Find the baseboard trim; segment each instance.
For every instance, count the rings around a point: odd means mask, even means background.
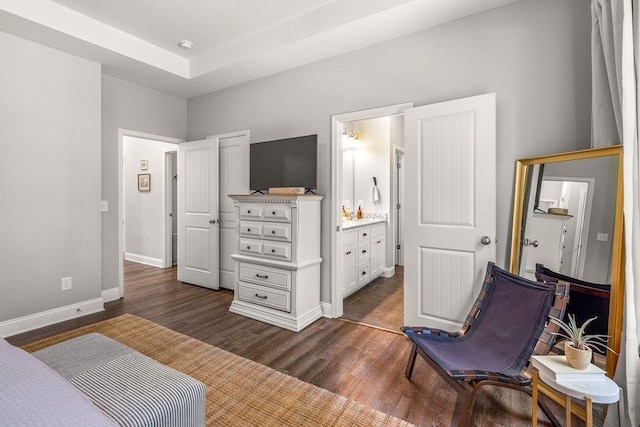
[[[104,290],[102,290],[102,298],[104,303],[105,303],[117,300],[121,298],[120,294],[120,290],[118,286],[117,286]]]
[[[320,306],[322,311],[323,317],[329,318],[333,318],[332,315],[332,306],[330,303],[322,302],[321,301]]]
[[[389,278],[394,276],[395,274],[395,266],[389,268],[385,268],[381,275],[382,276],[386,278]]]
[[[22,333],[68,320],[99,312],[104,310],[103,299],[100,298],[84,301],[21,317],[2,322],[0,322],[0,337],[6,337]]]
[[[162,259],[150,257],[133,253],[125,252],[125,257],[124,255],[125,260],[131,261],[160,268],[164,268],[164,264]]]

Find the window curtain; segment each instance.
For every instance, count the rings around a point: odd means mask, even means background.
[[[640,0],[592,0],[592,146],[597,147],[621,142],[623,146],[623,184],[625,239],[625,278],[623,320],[620,354],[614,379],[623,389],[622,404],[625,419],[618,420],[617,411],[609,411],[605,422],[606,426],[640,426],[640,335],[640,235],[640,146],[638,138],[638,124],[640,120],[638,101],[640,94],[637,79],[639,73],[638,62],[640,58],[640,23],[639,16]]]

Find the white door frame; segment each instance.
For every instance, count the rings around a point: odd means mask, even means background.
[[[358,111],[331,116],[331,149],[332,155],[331,168],[334,172],[332,176],[331,219],[331,306],[330,313],[323,313],[333,318],[341,317],[343,313],[343,296],[340,284],[340,234],[342,221],[341,212],[342,186],[342,135],[345,128],[344,123],[354,121],[403,114],[406,109],[413,107],[413,102]]]
[[[172,155],[177,155],[177,149],[175,150],[165,152],[165,167],[164,200],[164,237],[163,241],[164,245],[164,253],[163,268],[168,268],[173,266],[173,231],[172,229],[173,215],[177,215],[177,212],[172,212],[172,198],[177,196],[177,191],[174,195],[172,191],[173,177],[177,172],[177,170],[173,170],[171,162]]]
[[[140,138],[170,143],[178,144],[184,142],[184,140],[142,132],[119,128],[118,131],[118,221],[118,282],[119,295],[116,299],[120,298],[124,296],[124,240],[123,232],[124,206],[124,190],[123,167],[124,139],[125,136]],[[169,216],[169,211],[165,210],[165,218]],[[167,205],[166,200],[163,204],[166,210]],[[165,190],[162,194],[166,194]]]
[[[403,265],[404,263],[400,264],[399,255],[398,244],[403,244],[399,234],[400,228],[404,226],[400,220],[397,205],[403,203],[403,197],[404,189],[403,185],[404,177],[404,168],[400,169],[398,166],[401,158],[404,159],[404,148],[394,144],[393,147],[393,161],[394,173],[391,174],[391,181],[392,203],[390,215],[392,224],[393,246],[393,258],[394,265]],[[405,207],[401,205],[401,211]],[[401,246],[402,250],[404,250],[404,246]]]

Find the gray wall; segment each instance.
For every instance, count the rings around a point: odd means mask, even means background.
[[[0,194],[0,322],[100,297],[101,290],[100,199],[100,135],[101,65],[0,32],[0,140],[3,150],[0,160],[1,181]],[[73,277],[73,289],[61,292],[61,277]]]
[[[330,185],[330,116],[337,114],[410,101],[420,105],[491,92],[497,93],[497,180],[498,184],[497,263],[506,265],[512,206],[514,164],[516,159],[590,147],[590,3],[583,0],[524,0],[510,5],[375,46],[188,100],[188,139],[194,139],[240,129],[251,129],[252,142],[313,133],[318,133],[318,175],[319,193],[325,195],[322,208],[323,216],[321,300],[330,303]]]
[[[103,271],[102,290],[118,287],[118,211],[119,207],[118,192],[118,129],[120,128],[172,138],[185,139],[187,126],[187,100],[146,88],[108,76],[102,76],[102,83],[102,200],[108,200],[110,211],[103,214],[102,227],[102,267]]]

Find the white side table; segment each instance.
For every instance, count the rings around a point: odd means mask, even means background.
[[[535,359],[542,359],[550,356],[535,356],[532,360],[533,369],[532,398],[532,426],[537,427],[538,388],[538,384],[540,380],[557,391],[565,395],[565,402],[566,426],[570,427],[571,423],[571,397],[585,401],[586,408],[586,427],[593,427],[592,403],[607,404],[615,403],[619,400],[620,392],[619,386],[609,378],[604,375],[602,381],[589,381],[581,382],[577,377],[575,381],[567,382],[557,382],[546,376],[539,373],[540,361]],[[578,377],[581,374],[574,374]]]

